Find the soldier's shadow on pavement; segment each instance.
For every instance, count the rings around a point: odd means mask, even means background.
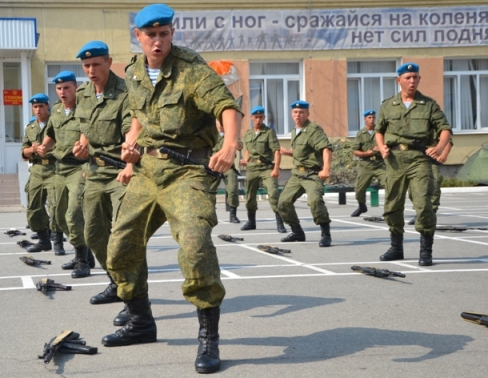
[[[272,357],[260,358],[262,349],[257,348],[249,349],[255,351],[256,355],[251,358],[228,360],[223,361],[223,370],[235,366],[244,365],[289,364],[300,364],[304,362],[322,361],[352,355],[356,353],[365,351],[370,348],[383,348],[384,352],[374,351],[375,356],[381,353],[384,359],[391,359],[395,362],[408,363],[414,363],[441,357],[451,354],[463,349],[468,343],[474,340],[472,337],[463,335],[444,335],[428,333],[379,329],[375,328],[347,327],[323,331],[303,336],[298,336],[226,339],[221,339],[221,352],[228,345],[262,347],[283,347],[283,353]],[[412,356],[411,348],[408,355],[412,357],[394,357],[404,355],[401,350],[388,350],[389,347],[409,347],[416,346],[429,350],[425,353],[419,351],[418,355]],[[167,340],[168,345],[194,345],[194,340]]]
[[[222,317],[227,314],[246,311],[258,308],[268,308],[280,307],[273,312],[263,315],[253,315],[250,317],[259,318],[271,318],[310,308],[340,303],[346,300],[339,298],[326,298],[306,296],[280,295],[251,295],[249,296],[242,296],[225,299],[222,306]],[[195,318],[195,307],[190,305],[191,309],[189,313],[182,313],[175,315],[161,316],[154,319],[158,320],[190,318]],[[183,305],[189,303],[184,300],[178,300],[150,299],[152,305]]]

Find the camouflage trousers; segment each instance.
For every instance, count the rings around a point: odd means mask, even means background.
[[[443,177],[440,173],[438,165],[433,164],[432,167],[433,179],[433,183],[434,187],[433,194],[431,198],[433,211],[436,213],[440,205],[441,191],[441,185],[443,181]],[[411,190],[409,188],[409,199],[413,202]]]
[[[112,228],[113,219],[119,208],[121,199],[127,187],[116,180],[118,173],[121,171],[113,168],[114,173],[110,179],[106,174],[101,177],[97,173],[97,166],[87,164],[84,168],[86,175],[85,186],[83,196],[83,213],[85,222],[84,235],[87,246],[92,250],[101,266],[105,270],[107,270],[106,259],[107,261],[107,248]]]
[[[82,196],[84,188],[85,179],[83,178],[81,165],[66,165],[58,161],[55,179],[56,218],[58,224],[62,230],[68,237],[69,242],[76,247],[85,245],[84,232],[84,221],[82,203]]]
[[[182,166],[171,159],[165,160],[147,155],[143,155],[139,166],[134,166],[135,174],[132,178],[122,199],[111,236],[109,240],[107,262],[108,271],[118,286],[117,295],[125,301],[145,296],[148,291],[148,268],[146,256],[146,246],[150,238],[164,222],[168,221],[173,238],[180,246],[178,253],[178,261],[185,280],[182,286],[183,295],[191,303],[202,309],[220,306],[225,294],[225,290],[220,278],[220,269],[215,247],[211,238],[212,229],[218,223],[215,211],[215,194],[210,190],[211,178],[201,166],[191,165]]]
[[[227,204],[232,207],[238,207],[239,205],[238,177],[236,173],[231,169],[224,173],[226,177],[223,180],[226,188],[227,196]],[[211,191],[216,192],[220,184],[221,180],[215,178],[211,185]]]
[[[377,178],[381,186],[385,188],[386,174],[386,168],[382,159],[378,161],[361,161],[359,165],[358,171],[358,175],[356,179],[355,186],[355,195],[356,199],[359,203],[366,204],[366,191],[369,186],[374,178]]]
[[[395,234],[404,234],[404,212],[407,189],[410,189],[413,203],[417,216],[415,227],[420,234],[426,236],[430,236],[434,235],[436,224],[436,217],[432,205],[432,196],[434,191],[432,165],[428,158],[419,151],[411,150],[407,151],[391,151],[389,156],[386,160],[387,174],[385,193],[384,218],[389,227],[390,231]]]
[[[294,206],[295,201],[301,196],[306,193],[307,195],[307,203],[311,210],[313,218],[315,224],[323,224],[331,222],[323,197],[324,186],[323,181],[319,179],[316,173],[305,178],[295,174],[292,174],[291,178],[287,182],[280,196],[278,205],[279,213],[285,223],[292,225],[299,224],[299,219]]]
[[[51,230],[55,232],[62,232],[61,228],[57,225],[55,211],[56,207],[55,194],[55,165],[44,165],[36,164],[30,167],[30,174],[29,179],[25,187],[28,202],[26,216],[27,214],[27,221],[31,230],[35,232]],[[47,200],[48,211],[46,211],[46,202]]]
[[[271,177],[272,170],[266,167],[248,166],[246,173],[246,179],[245,183],[246,195],[246,211],[255,213],[258,208],[257,198],[256,198],[260,183],[262,180],[263,185],[266,189],[268,193],[268,200],[271,207],[274,212],[278,212],[278,203],[280,194],[278,187],[278,179]]]

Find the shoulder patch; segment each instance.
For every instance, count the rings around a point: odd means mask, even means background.
[[[77,87],[76,92],[84,91],[89,83],[90,82],[84,82],[84,83]]]
[[[171,52],[174,56],[191,63],[196,61],[200,59],[200,60],[204,61],[198,53],[191,49],[181,46],[174,46],[173,44]]]
[[[137,61],[138,55],[134,55],[131,59],[131,60],[127,66],[125,67],[124,71],[127,72],[127,69]]]

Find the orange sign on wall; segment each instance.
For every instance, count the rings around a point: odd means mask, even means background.
[[[13,89],[15,90],[4,90],[3,93],[3,97],[4,105],[22,105],[22,90],[17,90]]]

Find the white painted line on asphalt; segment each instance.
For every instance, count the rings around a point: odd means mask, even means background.
[[[21,277],[22,283],[24,288],[35,288],[36,286],[32,278],[33,277],[27,276],[23,276]]]
[[[221,269],[221,273],[227,277],[232,278],[240,278],[240,276],[227,270],[223,269]]]

